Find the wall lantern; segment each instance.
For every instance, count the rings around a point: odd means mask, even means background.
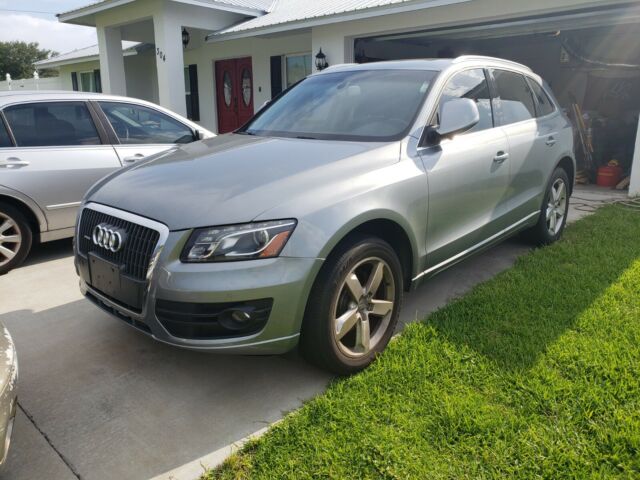
[[[322,51],[321,47],[317,55],[316,53],[315,60],[315,64],[318,71],[321,71],[327,68],[329,65],[327,61],[326,56]]]
[[[182,43],[184,48],[186,48],[190,41],[190,35],[188,31],[183,26],[182,33]]]

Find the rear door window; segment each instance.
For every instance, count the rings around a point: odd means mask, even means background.
[[[9,106],[4,110],[5,116],[13,134],[18,147],[67,146],[96,145],[101,143],[97,130],[86,104],[82,102],[43,102]]]
[[[534,79],[528,78],[527,80],[531,87],[533,94],[537,101],[537,116],[542,117],[550,114],[555,111],[555,107],[553,103],[546,92]]]
[[[9,135],[5,125],[2,119],[0,117],[0,148],[9,147],[13,146]]]
[[[531,89],[522,74],[503,70],[492,70],[496,85],[499,101],[501,117],[501,124],[506,125],[523,121],[535,118],[536,114],[534,101]]]
[[[170,144],[189,143],[195,140],[193,131],[187,126],[169,116],[155,110],[139,105],[116,102],[99,102],[100,106],[108,119],[121,144]]]
[[[493,119],[491,101],[491,97],[484,71],[483,69],[474,69],[461,72],[457,74],[449,80],[440,98],[439,111],[440,113],[444,104],[454,99],[467,98],[473,100],[477,105],[480,115],[480,121],[471,129],[466,133],[480,131],[493,128],[494,124]]]

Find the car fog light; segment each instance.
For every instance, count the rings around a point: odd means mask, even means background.
[[[254,317],[254,310],[251,308],[245,308],[243,309],[230,309],[221,313],[219,317],[219,321],[222,326],[230,330],[241,330],[251,326],[256,319]]]

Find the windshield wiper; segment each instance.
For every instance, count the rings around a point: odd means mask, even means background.
[[[308,136],[297,136],[294,138],[299,139],[304,139],[317,140],[317,138],[316,137]]]

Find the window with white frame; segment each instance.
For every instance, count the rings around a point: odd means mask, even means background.
[[[80,78],[80,91],[87,92],[96,92],[95,75],[93,71],[89,71],[85,72],[79,72]]]
[[[312,73],[312,64],[311,53],[290,55],[285,56],[285,76],[286,88],[287,88],[306,77]]]

